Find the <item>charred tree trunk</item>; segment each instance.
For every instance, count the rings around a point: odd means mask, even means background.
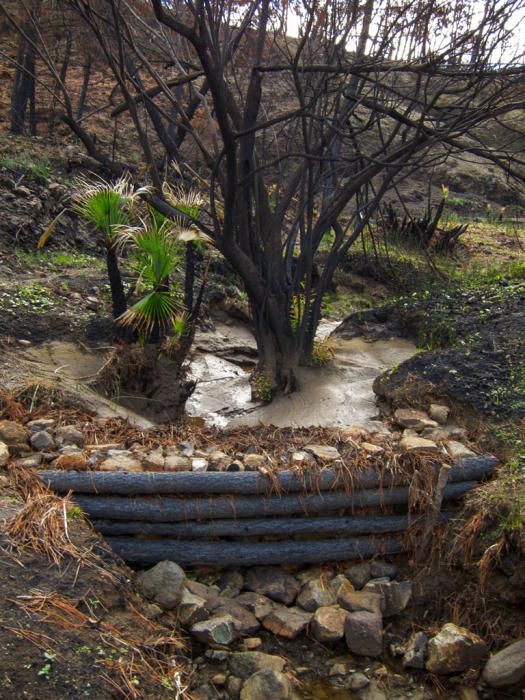
[[[90,77],[91,73],[92,59],[89,53],[84,60],[83,69],[83,79],[82,86],[77,107],[76,115],[76,119],[80,121],[83,115],[84,110],[87,97],[88,90]]]
[[[22,26],[22,32],[19,37],[16,66],[11,95],[11,118],[10,129],[13,134],[22,134],[26,126],[26,117],[28,113],[28,132],[33,136],[37,134],[36,117],[35,76],[36,67],[34,42],[36,43],[37,35],[35,23],[40,11],[41,0],[36,1],[28,19]]]
[[[106,256],[107,269],[110,286],[112,300],[113,314],[113,318],[116,319],[124,313],[127,309],[127,303],[126,296],[123,285],[116,252],[112,246],[108,246]]]

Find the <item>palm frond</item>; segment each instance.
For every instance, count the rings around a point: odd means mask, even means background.
[[[159,328],[164,331],[171,327],[176,329],[178,319],[183,310],[175,295],[168,291],[153,290],[138,301],[116,320],[118,323],[132,328],[141,335],[147,335],[151,334],[154,328]]]

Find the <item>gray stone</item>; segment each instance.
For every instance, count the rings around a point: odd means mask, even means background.
[[[83,447],[85,440],[83,433],[73,425],[67,425],[61,427],[56,430],[55,435],[58,443],[64,445],[75,445],[78,447]]]
[[[206,599],[192,593],[188,589],[184,588],[177,610],[178,618],[182,625],[187,626],[206,619],[209,615],[206,609]]]
[[[310,444],[310,445],[305,446],[304,450],[311,453],[319,460],[323,462],[329,462],[334,461],[340,459],[341,456],[339,452],[336,447],[325,445]]]
[[[110,472],[114,471],[119,472],[140,472],[144,471],[142,464],[138,459],[133,456],[130,456],[126,454],[117,455],[108,457],[98,465],[98,470]]]
[[[269,669],[279,672],[283,672],[286,662],[282,657],[261,652],[255,651],[247,651],[245,652],[233,652],[229,657],[229,666],[232,673],[236,676],[245,679],[262,670]]]
[[[304,609],[310,612],[314,612],[317,608],[335,604],[335,596],[327,581],[320,578],[308,582],[304,585],[297,597],[297,604]]]
[[[32,433],[38,432],[44,430],[48,431],[52,429],[57,421],[51,418],[41,418],[27,422],[26,426],[30,431]]]
[[[270,698],[273,700],[290,700],[292,697],[292,686],[287,676],[282,673],[268,669],[253,674],[243,685],[240,695],[240,700],[267,700]]]
[[[384,581],[378,579],[369,581],[365,586],[364,591],[372,591],[381,594],[384,600],[383,615],[387,618],[398,614],[404,610],[410,601],[412,594],[412,584],[408,581],[397,582],[388,580]]]
[[[371,578],[387,577],[391,579],[395,578],[397,574],[397,567],[393,564],[380,560],[375,560],[370,563]]]
[[[341,607],[350,612],[366,611],[381,614],[384,606],[384,598],[381,592],[363,590],[361,591],[349,590],[342,586],[337,597],[337,602]]]
[[[464,457],[470,457],[475,456],[476,453],[471,450],[462,443],[458,441],[450,440],[445,446],[447,452],[452,459],[460,459]]]
[[[213,615],[228,615],[233,619],[236,630],[240,636],[251,636],[259,630],[260,626],[259,622],[255,616],[249,610],[232,599],[214,595],[207,599],[206,604],[206,610]]]
[[[245,592],[234,598],[234,601],[242,605],[252,612],[258,620],[262,619],[273,611],[275,604],[266,597],[260,594],[252,592]]]
[[[183,441],[179,446],[179,451],[182,456],[190,458],[194,455],[195,447],[193,443],[189,441]]]
[[[399,443],[400,448],[403,452],[408,453],[420,451],[433,452],[439,452],[441,451],[437,444],[434,442],[425,438],[420,437],[404,436]]]
[[[447,623],[441,629],[436,636],[430,639],[428,646],[428,656],[425,668],[432,673],[441,674],[459,673],[472,669],[476,669],[480,667],[488,652],[487,646],[483,639],[464,628],[459,627],[451,623]]]
[[[330,585],[335,596],[339,594],[341,587],[343,587],[348,590],[354,590],[354,586],[352,584],[346,576],[342,574],[338,574],[330,581]]]
[[[164,470],[165,460],[162,448],[159,447],[155,449],[143,454],[136,454],[137,458],[141,461],[144,467],[149,470]]]
[[[243,683],[242,679],[236,677],[232,675],[228,678],[227,683],[227,697],[232,700],[236,700],[239,698]]]
[[[193,458],[191,461],[191,470],[194,472],[203,472],[207,471],[208,467],[208,460],[203,458]]]
[[[10,456],[8,447],[5,443],[0,441],[0,466],[4,466],[6,465],[8,461]]]
[[[447,422],[449,416],[450,410],[448,406],[439,404],[430,404],[429,410],[429,414],[430,418],[438,423],[438,424],[443,425]]]
[[[42,462],[42,453],[36,453],[27,457],[16,460],[15,465],[26,468],[35,468],[39,466]]]
[[[490,686],[494,688],[502,688],[512,686],[525,680],[525,638],[511,644],[495,654],[491,656],[483,671],[483,680]]]
[[[55,441],[52,435],[45,431],[39,431],[32,434],[30,438],[30,443],[33,449],[41,451],[49,450],[53,450],[56,445]]]
[[[359,700],[389,700],[388,696],[381,690],[377,682],[378,681],[372,681],[369,685],[359,692]]]
[[[240,591],[244,586],[244,576],[237,570],[228,570],[223,573],[217,582],[218,587],[221,591],[221,595],[227,595],[231,597],[239,595]],[[230,593],[235,590],[235,593]]]
[[[222,644],[226,645],[230,644],[238,638],[238,634],[234,619],[227,614],[213,616],[206,620],[194,624],[190,629],[191,634],[201,642],[209,644]]]
[[[372,455],[377,455],[385,452],[384,448],[378,445],[372,444],[374,443],[363,442],[360,446],[367,454]]]
[[[410,638],[405,647],[405,651],[403,657],[403,666],[407,668],[424,669],[427,655],[428,643],[428,636],[423,632],[415,632]]]
[[[381,614],[364,611],[348,613],[345,624],[345,640],[348,647],[351,652],[357,655],[374,657],[378,657],[382,654],[383,644],[383,627]]]
[[[213,595],[219,595],[219,588],[216,586],[209,586],[200,582],[191,579],[187,579],[185,585],[188,590],[195,595],[205,598],[207,598]]]
[[[311,623],[310,630],[315,639],[322,643],[330,643],[335,642],[343,638],[345,631],[345,624],[347,615],[346,611],[337,606],[333,605],[332,606],[320,607],[314,613]]]
[[[162,561],[150,569],[142,572],[138,575],[139,581],[146,597],[156,603],[164,609],[172,609],[179,603],[182,597],[185,580],[185,574],[182,568],[172,561]]]
[[[397,409],[394,414],[394,419],[396,423],[402,427],[412,429],[419,431],[427,427],[438,427],[438,423],[434,420],[430,419],[425,412],[413,409]]]
[[[181,456],[177,454],[167,454],[164,460],[164,469],[167,471],[189,471],[191,467],[191,463],[189,459]]]
[[[350,674],[348,679],[347,684],[348,689],[354,691],[358,691],[368,687],[370,685],[370,681],[363,673],[359,672],[355,672]]]
[[[252,567],[247,573],[245,579],[245,586],[248,590],[256,592],[266,596],[273,600],[289,605],[294,602],[300,589],[300,584],[295,578],[278,567],[272,566]]]
[[[277,635],[282,636],[288,639],[294,639],[302,632],[303,632],[311,621],[312,615],[299,608],[288,608],[284,606],[277,606],[270,614],[263,619],[262,623],[264,628]]]

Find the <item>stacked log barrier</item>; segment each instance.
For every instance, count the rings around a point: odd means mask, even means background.
[[[40,476],[51,489],[62,494],[72,491],[76,502],[119,555],[130,563],[149,565],[164,559],[173,559],[183,566],[208,565],[216,566],[313,562],[370,557],[377,553],[394,554],[403,550],[401,535],[419,519],[407,514],[410,495],[406,478],[397,473],[379,474],[374,468],[353,473],[351,483],[336,469],[326,468],[317,473],[304,475],[284,470],[270,476],[256,472],[179,472],[175,473],[153,472],[138,473],[41,471]],[[452,465],[443,497],[444,501],[455,501],[490,476],[496,464],[494,457],[462,458]],[[392,506],[405,511],[402,515],[383,515],[384,506]],[[252,538],[269,536],[281,539],[269,541],[257,541]],[[231,542],[220,537],[251,539]],[[441,513],[441,520],[449,519],[452,512]],[[347,515],[367,508],[367,514]]]

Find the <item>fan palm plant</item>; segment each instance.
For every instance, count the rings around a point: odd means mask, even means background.
[[[118,262],[118,257],[116,245],[118,238],[117,234],[120,229],[130,226],[133,208],[140,196],[149,190],[145,187],[135,190],[127,174],[113,183],[107,181],[99,177],[90,180],[86,178],[78,178],[76,184],[76,193],[74,197],[74,207],[77,212],[91,223],[94,227],[102,232],[105,240],[107,269],[111,293],[114,319],[120,316],[127,310],[127,301]]]

